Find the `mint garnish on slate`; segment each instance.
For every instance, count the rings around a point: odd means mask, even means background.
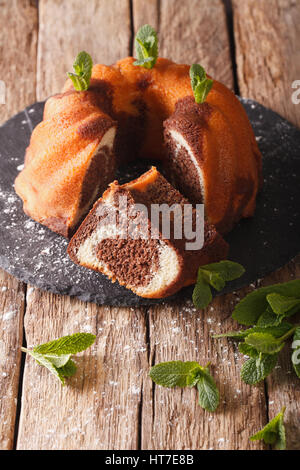
[[[213,80],[208,78],[207,77],[205,70],[200,64],[193,64],[190,68],[190,74],[191,84],[193,91],[196,104],[197,103],[202,103],[206,101],[207,96],[211,89],[213,85]]]
[[[181,361],[172,361],[160,363],[152,367],[149,374],[152,380],[157,384],[165,387],[172,388],[177,386],[182,388],[188,386],[190,387],[197,386],[199,394],[199,405],[206,410],[211,412],[215,411],[219,403],[219,392],[212,376],[210,375],[208,365],[206,367],[202,367],[198,362],[189,361],[185,362]]]
[[[31,350],[22,347],[21,350],[26,353],[30,354],[40,365],[44,366],[54,375],[60,380],[63,385],[65,384],[65,377],[69,377],[75,374],[76,370],[76,366],[70,357],[75,354],[83,351],[92,345],[96,339],[95,335],[88,333],[75,333],[75,334],[67,336],[36,346]]]
[[[195,307],[199,309],[206,308],[212,300],[211,286],[219,292],[225,287],[226,282],[239,278],[245,271],[243,267],[238,263],[227,260],[207,265],[200,266],[198,270],[197,281],[194,288],[192,299]]]
[[[134,63],[134,65],[143,67],[149,69],[153,68],[157,60],[158,56],[158,40],[156,31],[149,25],[147,24],[138,29],[135,39],[135,47],[137,59]]]
[[[68,73],[69,78],[72,80],[74,88],[78,91],[85,91],[89,88],[92,72],[93,62],[90,55],[82,50],[77,56],[73,65],[74,71],[76,73]]]

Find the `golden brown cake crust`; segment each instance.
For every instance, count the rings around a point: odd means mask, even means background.
[[[152,70],[148,70],[133,65],[134,58],[128,57],[111,66],[97,65],[93,67],[90,89],[84,92],[75,92],[71,80],[67,80],[63,92],[48,99],[45,106],[44,119],[34,130],[26,153],[25,168],[16,179],[15,188],[18,195],[23,199],[25,212],[32,218],[65,236],[73,232],[79,221],[89,208],[80,206],[81,194],[89,183],[88,170],[91,161],[100,144],[104,134],[111,128],[116,128],[117,132],[113,150],[115,157],[111,156],[105,165],[108,170],[104,184],[100,185],[101,191],[114,177],[116,163],[136,158],[148,158],[166,160],[172,149],[169,131],[175,127],[190,144],[203,176],[201,199],[205,204],[208,221],[213,224],[222,232],[229,231],[239,218],[253,215],[256,197],[261,181],[261,156],[250,123],[242,106],[233,93],[215,79],[205,104],[198,105],[194,103],[188,65],[174,63],[160,57]],[[164,120],[166,141],[171,145],[164,146],[163,129]],[[190,133],[188,128],[193,128],[196,133]],[[93,196],[98,197],[100,189]]]

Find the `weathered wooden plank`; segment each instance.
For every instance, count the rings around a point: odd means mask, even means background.
[[[27,105],[35,101],[36,71],[37,19],[37,9],[34,1],[26,0],[0,0],[0,80],[4,80],[6,89],[5,104],[0,104],[0,124]],[[24,306],[25,296],[25,286],[0,269],[0,329],[1,333],[0,344],[0,449],[11,449],[13,445],[20,369],[20,360],[21,356],[20,347],[22,343]]]
[[[59,92],[65,81],[67,72],[72,70],[72,65],[78,52],[84,50],[90,53],[95,63],[103,63],[108,65],[129,54],[131,38],[130,23],[130,9],[129,0],[122,1],[114,0],[91,0],[87,1],[81,0],[39,0],[39,27],[37,89],[38,100],[44,99],[51,94]]]
[[[297,43],[300,33],[300,3],[292,0],[283,0],[263,2],[248,0],[241,2],[234,0],[233,4],[235,36],[237,55],[237,71],[240,89],[243,95],[253,98],[268,106],[299,126],[300,120],[299,105],[294,104],[291,99],[291,95],[294,90],[291,88],[292,82],[300,77],[300,51]],[[299,407],[300,391],[300,382],[291,370],[290,356],[292,351],[287,347],[280,355],[279,365],[267,381],[267,389],[269,400],[269,415],[271,419],[286,404],[287,438],[288,449],[300,449],[300,411]],[[295,261],[273,275],[269,276],[264,280],[264,284],[271,284],[281,282],[300,277],[299,256]]]
[[[114,309],[82,303],[75,299],[45,293],[31,287],[27,299],[27,312],[25,316],[25,329],[28,346],[78,331],[91,331],[97,334],[97,343],[78,357],[79,372],[64,389],[47,371],[39,368],[30,357],[26,359],[23,387],[23,396],[17,449],[107,449],[111,448],[136,449],[139,444],[139,424],[143,376],[147,371],[146,327],[143,312],[138,309]],[[130,50],[129,2],[89,0],[54,1],[42,0],[40,4],[39,52],[38,71],[38,97],[41,99],[59,90],[64,81],[65,72],[69,70],[78,51],[84,49],[91,53],[95,62],[111,63],[129,54]]]
[[[261,443],[250,443],[249,436],[266,423],[266,405],[263,385],[252,390],[241,382],[239,374],[242,361],[235,348],[226,341],[211,340],[211,332],[222,332],[236,328],[236,324],[231,321],[230,314],[237,297],[243,295],[241,291],[237,296],[230,295],[216,299],[206,311],[196,311],[188,305],[169,304],[149,309],[150,353],[149,365],[163,361],[176,360],[196,360],[205,365],[208,361],[212,361],[212,369],[221,391],[221,404],[215,415],[204,412],[197,404],[197,390],[167,390],[153,385],[150,380],[144,382],[143,401],[142,449],[256,449],[263,448]],[[147,22],[154,25],[159,33],[161,55],[169,57],[180,62],[201,62],[213,76],[232,86],[233,80],[224,7],[222,1],[179,1],[147,2],[147,6],[140,0],[134,0],[134,29]]]
[[[143,24],[148,23],[158,30],[159,38],[159,54],[176,62],[193,63],[199,62],[205,67],[208,73],[231,88],[233,87],[233,79],[228,36],[224,6],[222,0],[189,0],[185,2],[181,0],[151,0],[146,2],[142,0],[133,0],[133,15],[135,32]]]
[[[28,347],[64,335],[79,331],[90,332],[97,335],[96,343],[88,350],[80,354],[74,359],[78,366],[77,374],[69,380],[65,388],[45,369],[37,365],[32,358],[27,358],[23,383],[22,406],[17,449],[137,449],[139,440],[139,417],[142,392],[142,385],[147,365],[145,326],[144,316],[139,309],[99,307],[93,304],[86,304],[75,299],[47,294],[31,288],[27,296],[27,309],[25,317],[25,328]]]
[[[19,381],[21,357],[21,349],[23,334],[23,319],[25,304],[24,285],[0,269],[0,329],[1,333],[0,340],[0,449],[5,450],[12,449],[14,438],[14,433]]]
[[[35,101],[36,75],[37,22],[37,9],[35,0],[0,0],[0,66],[0,80],[4,80],[6,87],[6,100],[5,104],[0,104],[0,123],[5,121],[14,114]]]
[[[236,344],[225,340],[212,339],[212,335],[231,330],[237,327],[230,317],[233,307],[239,297],[245,294],[246,290],[235,295],[229,295],[217,298],[205,311],[198,311],[189,304],[181,305],[167,304],[164,308],[158,307],[151,309],[149,313],[151,354],[150,363],[174,360],[182,360],[197,361],[204,365],[211,361],[211,371],[219,388],[221,397],[219,407],[215,413],[207,413],[198,406],[197,389],[167,389],[154,385],[148,380],[144,385],[142,449],[214,449],[218,450],[261,449],[265,447],[260,443],[249,442],[249,436],[266,423],[266,412],[264,388],[262,383],[259,387],[251,389],[240,380],[240,369],[244,359],[238,352]]]
[[[291,97],[293,92],[292,83],[300,78],[300,51],[299,47],[300,27],[300,3],[293,0],[270,0],[263,2],[257,2],[253,0],[248,0],[241,2],[237,0],[233,0],[234,22],[234,28],[236,47],[237,72],[241,94],[254,99],[271,108],[300,127],[300,120],[299,105],[293,104]]]
[[[291,450],[300,450],[300,382],[293,369],[291,361],[292,349],[291,350],[292,339],[280,354],[278,364],[273,373],[267,378],[267,387],[269,412],[270,420],[281,410],[283,406],[286,406],[285,416],[287,440],[287,448]],[[264,280],[263,285],[269,285],[274,283],[283,282],[293,279],[300,279],[300,255],[282,269],[273,274]],[[300,325],[300,314],[294,320]]]

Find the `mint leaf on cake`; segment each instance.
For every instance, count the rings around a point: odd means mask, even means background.
[[[160,363],[152,367],[149,374],[152,380],[158,385],[165,387],[172,388],[177,386],[183,388],[187,386],[192,387],[196,386],[199,393],[199,403],[202,408],[210,412],[214,412],[219,404],[219,391],[212,376],[210,375],[208,365],[204,367],[197,362],[191,361],[172,361]]]
[[[137,59],[134,63],[134,65],[143,67],[147,69],[152,69],[157,61],[158,55],[158,39],[156,31],[149,25],[147,24],[138,29],[135,39],[135,47]]]
[[[200,266],[198,270],[197,281],[195,285],[192,297],[195,307],[199,309],[206,308],[212,300],[211,287],[220,292],[225,286],[227,281],[231,281],[240,277],[244,274],[245,270],[241,264],[227,260],[224,260],[217,263],[213,263],[206,265]]]
[[[84,51],[81,51],[77,56],[73,65],[74,71],[76,73],[70,72],[68,74],[69,78],[72,80],[74,88],[78,91],[85,91],[89,88],[92,71],[93,63],[92,59],[90,55]]]
[[[95,335],[88,333],[75,333],[75,334],[67,336],[36,346],[31,350],[22,347],[21,350],[30,355],[36,360],[38,364],[45,367],[54,375],[58,378],[63,386],[65,383],[65,377],[73,376],[76,372],[76,366],[70,357],[75,354],[83,351],[92,345],[96,339]]]
[[[205,70],[200,64],[193,64],[190,68],[190,74],[191,84],[193,91],[196,103],[204,103],[213,85],[213,80],[207,77]]]

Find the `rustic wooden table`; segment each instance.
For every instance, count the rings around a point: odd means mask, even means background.
[[[286,414],[288,449],[300,449],[300,382],[291,371],[289,351],[282,353],[279,365],[267,380],[254,388],[241,383],[239,374],[243,360],[231,342],[211,340],[211,332],[222,332],[238,327],[230,318],[234,303],[255,286],[216,299],[206,311],[197,311],[189,304],[168,303],[150,308],[109,308],[81,302],[73,298],[54,295],[24,284],[0,270],[0,449],[265,449],[261,442],[249,442],[249,436],[262,427],[286,404]],[[300,0],[235,0],[231,2],[212,0],[0,0],[0,78],[7,83],[6,105],[0,105],[0,121],[4,121],[26,106],[59,91],[78,51],[87,50],[96,62],[109,64],[132,53],[134,33],[141,24],[150,23],[159,31],[160,55],[185,63],[200,62],[214,76],[243,96],[254,98],[300,126],[300,107],[291,102],[292,82],[300,77]],[[221,394],[221,403],[216,413],[208,414],[198,406],[196,390],[169,390],[154,386],[148,375],[149,367],[154,363],[175,359],[196,360],[203,364],[211,361]],[[98,335],[95,346],[78,356],[79,371],[64,389],[47,371],[37,366],[32,359],[21,357],[20,346],[26,342],[30,346],[77,331],[90,331]],[[263,285],[300,277],[299,258],[262,281]]]

